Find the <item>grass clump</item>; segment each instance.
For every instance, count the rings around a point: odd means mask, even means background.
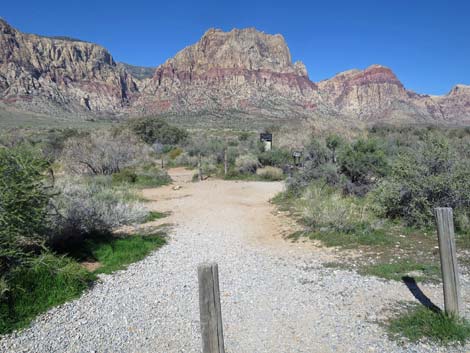
[[[256,170],[256,175],[259,177],[264,180],[273,181],[278,181],[284,179],[284,177],[282,169],[276,167],[266,166],[267,167],[260,168]]]
[[[52,307],[78,297],[88,286],[95,276],[87,271],[74,260],[64,257],[60,257],[47,253],[30,260],[29,266],[17,267],[10,275],[9,290],[0,302],[0,334],[4,334],[26,326],[36,316]]]
[[[156,211],[150,211],[147,216],[145,220],[145,222],[150,222],[158,220],[166,217],[167,215],[167,213],[160,212]]]
[[[143,259],[154,250],[157,249],[165,244],[165,240],[161,234],[154,234],[145,236],[139,235],[131,236],[124,238],[116,238],[110,241],[104,242],[87,242],[87,249],[94,259],[102,265],[94,273],[109,273],[126,268],[130,264]]]
[[[308,233],[308,237],[311,239],[320,240],[322,244],[329,247],[354,248],[358,246],[365,246],[388,245],[394,242],[383,229],[373,229],[367,224],[359,224],[347,232],[329,231],[323,231],[321,230]]]
[[[436,312],[421,306],[414,305],[407,308],[407,311],[402,315],[390,321],[388,325],[388,329],[391,334],[395,336],[403,336],[412,341],[416,341],[424,339],[428,339],[443,344],[464,344],[470,336],[470,324],[467,320],[447,315],[441,312]]]
[[[438,266],[434,264],[427,264],[414,262],[409,260],[399,262],[393,263],[380,263],[366,266],[362,268],[362,273],[386,279],[400,281],[407,276],[413,277],[417,281],[439,281],[440,271]]]

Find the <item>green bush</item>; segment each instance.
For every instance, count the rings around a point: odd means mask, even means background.
[[[145,143],[152,144],[158,142],[164,145],[174,145],[182,143],[186,141],[188,137],[188,134],[186,130],[170,125],[164,119],[157,117],[143,117],[129,120],[128,125],[132,131],[140,137]]]
[[[112,174],[112,178],[113,184],[118,185],[123,183],[127,183],[132,185],[136,187],[145,188],[156,187],[168,184],[172,180],[166,172],[166,171],[152,164],[143,165],[124,169],[119,172]]]
[[[403,218],[408,225],[429,226],[434,223],[433,208],[438,207],[453,207],[456,214],[461,214],[459,221],[463,227],[470,208],[470,165],[469,160],[462,159],[444,136],[430,132],[419,145],[417,150],[409,149],[398,157],[392,165],[391,174],[380,183],[374,193],[378,205],[377,210],[380,215],[392,218]]]
[[[272,149],[274,150],[262,152],[258,156],[259,162],[264,166],[282,167],[287,164],[292,163],[293,158],[292,157],[290,151],[283,149]]]
[[[123,183],[130,183],[132,184],[136,182],[138,177],[134,170],[126,169],[122,170],[122,171],[112,174],[112,179],[113,183],[118,183],[116,184]]]
[[[2,283],[3,293],[7,290],[11,272],[16,266],[23,266],[26,259],[32,256],[46,238],[47,222],[50,211],[49,202],[51,195],[50,187],[46,186],[46,162],[35,153],[25,148],[20,147],[10,149],[0,148],[0,279]]]
[[[388,170],[388,165],[386,155],[381,145],[374,139],[360,139],[350,145],[345,145],[339,153],[338,160],[340,172],[347,176],[354,185],[366,185],[374,183],[377,179],[386,175]]]

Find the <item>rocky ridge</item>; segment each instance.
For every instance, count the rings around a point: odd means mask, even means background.
[[[330,79],[315,83],[310,80],[304,64],[300,62],[293,63],[289,49],[282,35],[265,34],[253,28],[224,32],[218,29],[209,29],[197,43],[182,50],[157,68],[143,68],[116,62],[108,51],[99,45],[65,37],[47,37],[22,33],[0,18],[0,106],[9,109],[53,115],[64,114],[71,117],[109,117],[157,114],[190,115],[195,122],[204,115],[220,118],[242,114],[248,119],[269,119],[273,122],[291,120],[342,122],[346,124],[369,124],[377,122],[438,123],[457,125],[470,124],[470,86],[457,85],[445,96],[421,95],[406,89],[390,68],[374,64],[364,70],[351,70],[340,73]]]

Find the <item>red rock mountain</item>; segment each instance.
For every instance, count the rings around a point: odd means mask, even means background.
[[[341,73],[330,79],[315,83],[309,79],[305,66],[300,62],[292,63],[290,52],[282,35],[265,34],[252,28],[227,32],[215,29],[208,30],[197,43],[184,49],[156,69],[135,67],[127,64],[117,64],[107,50],[98,45],[68,38],[52,38],[22,33],[0,19],[0,108],[71,117],[108,117],[156,114],[161,115],[183,116],[195,122],[208,117],[213,120],[234,119],[249,119],[273,122],[304,120],[352,123],[397,122],[412,122],[458,124],[470,124],[470,86],[457,85],[446,95],[437,97],[419,94],[406,90],[391,69],[375,64],[364,70],[351,70]]]

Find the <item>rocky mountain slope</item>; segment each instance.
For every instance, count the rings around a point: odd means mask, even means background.
[[[109,52],[99,45],[64,37],[54,38],[22,33],[0,19],[0,108],[74,117],[108,117],[158,114],[189,117],[195,121],[208,116],[212,119],[237,118],[269,120],[273,122],[296,121],[320,121],[368,124],[380,121],[388,122],[470,124],[470,86],[457,85],[446,95],[438,97],[418,94],[407,90],[390,69],[379,65],[374,65],[364,70],[351,70],[341,73],[330,79],[315,83],[309,79],[305,66],[300,62],[293,63],[286,42],[280,34],[269,35],[252,28],[227,32],[215,29],[208,30],[197,43],[184,49],[156,69],[137,67],[122,63],[116,63]]]
[[[125,70],[117,66],[109,52],[99,45],[67,38],[52,38],[22,33],[13,28],[5,21],[0,19],[0,101],[6,105],[29,111],[48,114],[63,112],[80,115],[119,113],[131,103],[133,97],[138,91],[136,80]]]

